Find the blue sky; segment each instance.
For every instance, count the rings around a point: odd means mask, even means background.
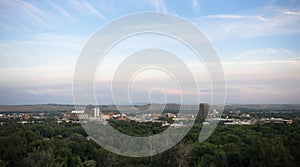
[[[148,11],[156,11],[174,14],[184,18],[196,25],[204,32],[216,50],[222,62],[227,82],[227,103],[300,103],[300,93],[300,2],[296,0],[211,0],[189,0],[185,1],[157,0],[138,0],[116,1],[112,0],[90,1],[30,1],[0,0],[0,104],[70,103],[72,103],[72,82],[75,65],[80,52],[84,45],[97,29],[113,20],[132,13]],[[105,98],[106,91],[102,90]],[[112,103],[104,100],[103,103]]]

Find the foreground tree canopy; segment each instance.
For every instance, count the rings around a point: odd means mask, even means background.
[[[202,143],[198,142],[198,136],[201,129],[201,123],[197,121],[195,125],[184,139],[170,150],[154,156],[141,158],[135,158],[120,156],[109,152],[97,145],[93,140],[89,139],[87,135],[80,124],[68,123],[57,124],[52,121],[45,122],[41,124],[37,123],[33,124],[21,124],[11,121],[2,125],[0,131],[0,166],[46,166],[50,167],[55,166],[115,166],[151,166],[155,167],[168,166],[273,166],[300,166],[300,123],[296,121],[291,125],[281,124],[261,124],[241,126],[237,125],[226,126],[222,125],[218,126],[214,133],[210,136],[208,140]],[[119,121],[112,121],[109,123],[120,131],[135,136],[147,136],[158,133],[164,130],[160,123],[142,123]]]

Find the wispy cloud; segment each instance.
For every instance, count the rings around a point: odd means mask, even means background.
[[[0,68],[1,73],[3,71],[7,72],[10,71],[20,71],[18,72],[27,71],[46,71],[53,70],[57,70],[57,68],[52,67],[54,68],[41,67],[37,67],[39,68]]]
[[[261,60],[259,60],[253,61],[255,60],[249,61],[232,61],[224,62],[221,64],[226,65],[233,65],[235,64],[240,66],[245,65],[258,65],[275,64],[280,65],[287,64],[285,65],[295,64],[300,65],[300,61],[295,60],[291,59],[285,59],[287,60],[281,59],[283,60],[268,60],[270,61],[263,60],[265,61]]]
[[[15,29],[16,32],[32,32],[49,30],[57,30],[61,28],[65,28],[68,26],[74,26],[74,24],[79,24],[85,21],[84,19],[94,16],[101,20],[105,20],[106,18],[99,10],[98,8],[93,5],[89,2],[85,1],[74,1],[64,2],[46,1],[43,3],[39,1],[30,2],[18,0],[13,0],[11,1],[0,1],[0,7],[1,13],[0,18],[1,22],[0,27],[2,31],[4,30],[9,32]],[[61,5],[65,5],[64,7]]]
[[[3,30],[7,31],[8,32],[13,32],[11,33],[17,32],[17,29],[14,27],[8,24],[7,24],[0,22],[0,29]]]
[[[4,40],[0,41],[0,64],[1,68],[27,68],[52,67],[57,67],[62,66],[70,68],[73,68],[76,62],[77,57],[80,53],[80,50],[86,41],[86,39],[82,37],[71,36],[69,35],[44,33],[32,35],[31,40]],[[24,71],[20,71],[20,75],[24,73]],[[59,72],[55,75],[60,75],[61,73]]]
[[[21,87],[28,86],[49,85],[59,83],[66,83],[71,84],[72,82],[73,70],[72,68],[57,66],[58,67],[47,67],[41,66],[43,67],[12,67],[8,68],[2,67],[0,70],[1,79],[0,82],[0,87],[3,86],[11,86],[16,85]],[[26,82],[22,81],[26,80]]]
[[[19,17],[22,17],[27,23],[29,22],[32,24],[38,24],[45,27],[49,28],[53,28],[53,26],[49,21],[48,19],[53,16],[50,15],[50,14],[36,6],[32,4],[25,1],[21,1],[17,0],[15,1],[6,1],[5,5],[6,5],[13,10],[11,11],[17,12],[19,13]]]
[[[22,30],[32,31],[33,27],[38,28],[40,28],[53,29],[57,23],[62,22],[61,19],[63,19],[66,17],[57,16],[57,13],[54,13],[48,10],[42,8],[42,4],[35,3],[31,3],[24,1],[14,0],[16,1],[1,1],[0,3],[2,12],[3,12],[1,16],[0,15],[1,20],[5,21],[7,27],[8,26],[12,26],[19,31]],[[60,13],[63,12],[62,16],[68,16],[68,20],[70,18],[67,13],[62,11],[63,10],[53,3],[49,1],[50,6],[54,7],[57,10],[55,11],[60,10]]]
[[[256,60],[268,60],[272,59],[274,60],[279,59],[290,58],[298,55],[290,50],[282,48],[260,48],[262,49],[257,49],[246,51],[243,52],[239,54],[236,58],[238,60],[242,59],[245,60],[249,59]]]
[[[6,48],[10,48],[13,47],[9,44],[4,42],[0,42],[0,47],[1,49]]]
[[[68,4],[70,4],[70,6],[78,12],[82,14],[83,15],[92,14],[100,19],[106,19],[106,17],[97,9],[90,3],[86,1],[74,1],[70,0],[69,2],[68,0]]]
[[[196,13],[198,13],[200,8],[200,6],[198,0],[192,0],[193,11]]]
[[[299,33],[300,31],[300,19],[298,11],[293,11],[287,8],[269,7],[264,7],[257,11],[253,12],[237,14],[223,14],[203,16],[192,20],[202,28],[211,39],[224,38],[245,38],[261,36],[275,36],[288,34]]]
[[[88,38],[97,28],[111,19],[134,12],[150,11],[172,12],[184,17],[199,17],[192,20],[207,34],[210,39],[216,39],[211,43],[215,45],[220,54],[220,58],[224,60],[223,65],[228,82],[229,94],[228,98],[230,102],[247,102],[258,103],[266,101],[271,102],[295,102],[299,97],[300,91],[299,87],[300,55],[297,46],[294,42],[299,42],[295,37],[300,35],[300,11],[298,6],[284,5],[280,3],[261,3],[266,6],[261,6],[248,2],[235,2],[226,6],[208,4],[198,0],[193,0],[178,3],[164,0],[152,0],[140,1],[136,0],[122,1],[84,1],[24,1],[18,0],[0,1],[0,31],[1,35],[0,46],[0,103],[48,102],[52,101],[59,102],[64,101],[72,102],[71,92],[73,69],[81,49]],[[195,95],[209,95],[209,91],[196,92],[191,90],[179,91],[174,83],[166,76],[146,73],[145,77],[137,78],[134,83],[136,83],[135,99],[142,101],[141,96],[146,95],[144,99],[148,99],[147,90],[151,90],[154,86],[164,88],[174,101],[178,95],[182,93],[189,94],[192,101]],[[149,46],[167,48],[171,51],[180,50],[179,44],[157,39],[149,40],[142,35],[141,39],[137,39],[135,43],[129,43],[120,47],[118,54],[127,56],[127,52],[131,54],[132,48],[141,50]],[[101,97],[110,103],[111,88],[108,82],[113,78],[113,72],[123,59],[113,58],[108,62],[103,74],[99,80],[95,79],[99,86]],[[198,78],[196,81],[201,89],[210,88],[210,82],[204,67],[199,67],[201,62],[193,62],[190,67]],[[160,28],[174,30],[174,26],[162,23]],[[185,84],[191,87],[189,79],[183,79]],[[190,34],[189,39],[196,40],[194,34]],[[138,29],[142,25],[125,28]],[[181,58],[188,58],[186,51]],[[107,36],[115,35],[108,32]],[[176,66],[178,70],[183,71],[180,67]],[[106,36],[101,37],[104,41]],[[221,46],[219,51],[217,46]],[[185,59],[191,61],[195,59]],[[85,92],[81,92],[83,96]]]
[[[58,34],[44,33],[39,33],[41,34],[37,34],[35,41],[37,44],[41,44],[56,45],[62,47],[73,47],[74,49],[77,47],[81,47],[83,44],[82,40],[84,40],[84,38],[80,37],[73,36],[69,35]]]
[[[92,13],[97,16],[101,19],[106,19],[106,17],[95,8],[89,3],[85,1],[83,1],[82,4],[86,9]]]
[[[165,4],[164,0],[150,0],[150,3],[156,8],[156,12],[157,11],[167,12],[167,8]]]
[[[290,15],[298,15],[299,16],[300,15],[300,11],[284,11],[285,14]]]
[[[19,90],[20,94],[21,93],[32,95],[48,95],[63,96],[67,96],[71,97],[72,95],[72,87],[69,83],[69,85],[65,86],[67,85],[61,86],[63,85],[57,85],[45,87],[41,87],[37,88],[37,87],[26,88],[22,90]]]
[[[82,47],[83,44],[86,39],[82,37],[73,36],[69,35],[58,34],[52,33],[41,33],[33,35],[31,40],[14,40],[4,41],[0,41],[0,47],[14,49],[28,47],[28,49],[35,49],[42,46],[48,47],[55,46],[62,48],[72,48],[74,49]],[[1,50],[0,52],[1,54],[3,50]]]
[[[249,18],[250,16],[237,15],[223,14],[220,14],[216,15],[211,15],[200,17],[202,18],[217,19],[236,19]],[[253,17],[252,15],[251,17]]]
[[[48,3],[58,14],[58,15],[63,17],[64,18],[70,19],[73,20],[75,19],[70,15],[72,14],[69,13],[62,7],[53,1],[46,1],[46,3]]]

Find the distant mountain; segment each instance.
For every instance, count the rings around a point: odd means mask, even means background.
[[[35,105],[0,105],[0,112],[43,112],[60,111],[70,111],[74,110],[74,105],[70,105],[54,104],[39,104]]]
[[[230,104],[225,106],[225,111],[228,110],[248,110],[259,111],[263,110],[276,111],[288,111],[293,110],[300,111],[300,104]]]
[[[0,112],[41,112],[62,111],[70,111],[75,110],[74,105],[56,104],[37,104],[35,105],[0,105]],[[300,104],[229,104],[231,105],[226,105],[224,109],[226,111],[238,110],[245,111],[292,111],[300,111]],[[159,110],[164,106],[165,106],[164,110],[179,110],[180,106],[179,104],[166,104],[168,105],[160,104],[152,104],[151,106],[151,110],[156,111],[154,110]],[[117,111],[118,109],[116,106],[112,105],[100,105],[101,112],[102,111]],[[133,106],[138,110],[148,110],[150,106],[150,104],[146,104],[138,105],[137,104]],[[180,108],[182,109],[187,110],[194,110],[197,105],[184,105]],[[133,108],[132,107],[128,105],[121,105],[120,107],[125,111],[129,111]],[[83,109],[86,107],[82,105],[81,108]]]

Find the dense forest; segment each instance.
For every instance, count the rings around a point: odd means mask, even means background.
[[[300,121],[294,121],[292,125],[281,124],[230,125],[231,126],[219,125],[207,141],[202,143],[198,142],[198,136],[201,129],[201,122],[197,121],[186,137],[171,149],[155,156],[140,158],[135,158],[120,156],[105,150],[95,143],[93,140],[89,139],[80,124],[70,123],[63,123],[59,124],[50,120],[43,123],[21,124],[14,121],[9,121],[0,126],[0,166],[45,166],[49,167],[56,166],[103,166],[107,167],[112,166],[151,166],[155,167],[170,166],[261,166],[300,166]],[[120,131],[135,136],[147,136],[158,133],[164,130],[160,123],[139,123],[131,121],[110,121],[110,124],[115,127]]]

